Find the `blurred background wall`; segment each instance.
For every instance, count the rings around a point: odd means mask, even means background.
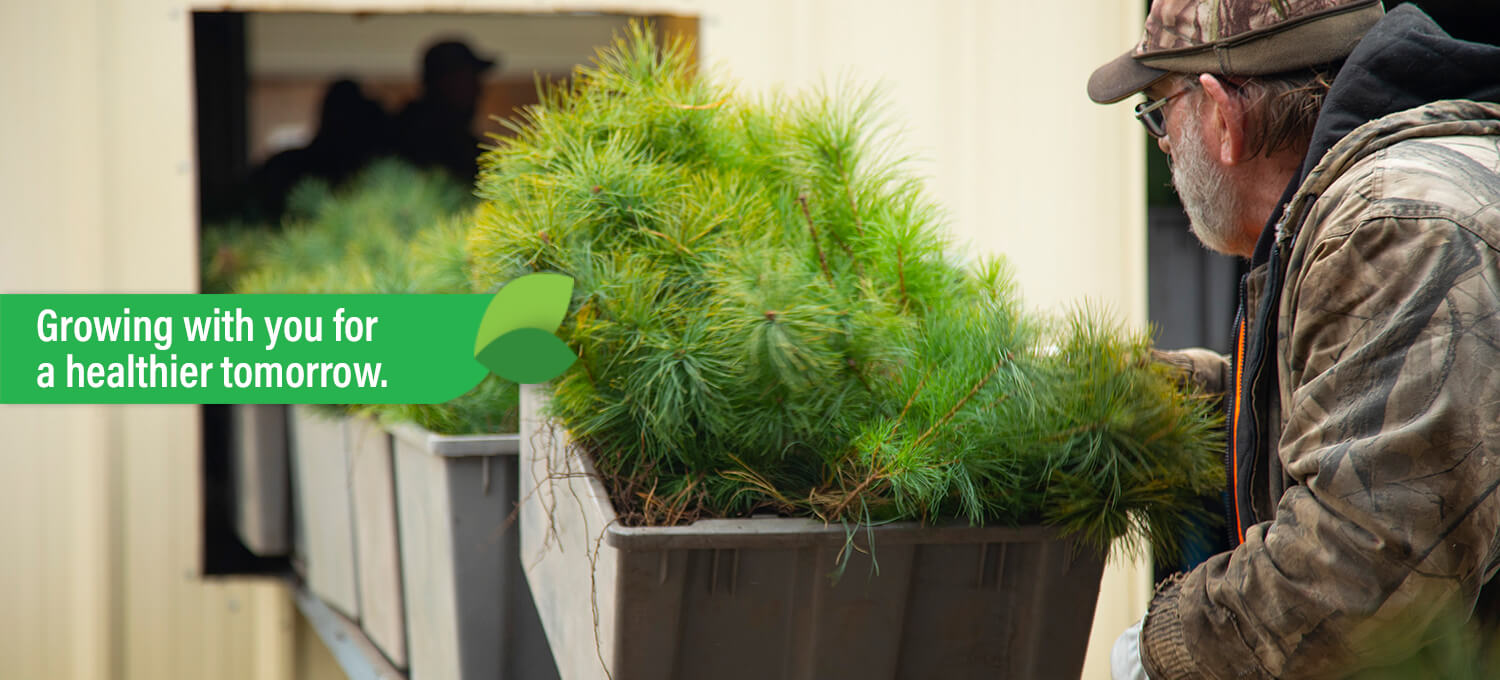
[[[1006,253],[1031,304],[1054,310],[1087,299],[1133,325],[1145,323],[1145,177],[1142,135],[1126,108],[1089,104],[1082,89],[1091,70],[1135,42],[1145,4],[1140,0],[1082,0],[1064,3],[977,0],[925,3],[907,1],[557,0],[483,0],[428,3],[400,0],[229,1],[195,4],[178,0],[10,0],[0,5],[0,150],[0,292],[192,292],[197,284],[199,169],[196,162],[192,12],[442,13],[480,42],[510,15],[585,12],[602,37],[624,15],[676,16],[700,34],[700,62],[737,80],[746,90],[795,89],[844,78],[856,83],[884,83],[899,148],[912,154],[938,201],[949,209],[953,236],[969,254]],[[235,678],[275,680],[338,677],[338,670],[276,580],[202,577],[200,424],[197,407],[0,407],[0,675],[18,678]],[[247,29],[270,104],[258,113],[260,146],[236,151],[256,158],[297,140],[295,116],[276,118],[308,98],[304,76],[325,66],[316,48],[349,25],[349,17],[329,17],[323,30],[300,34],[272,30],[282,18],[258,15]],[[1106,652],[1115,635],[1144,613],[1150,570],[1138,560],[1117,560],[1105,576],[1085,678],[1107,678]],[[405,95],[399,76],[415,64],[373,55],[363,64],[390,76],[375,92],[394,99]],[[538,59],[505,65],[499,91],[561,66]]]

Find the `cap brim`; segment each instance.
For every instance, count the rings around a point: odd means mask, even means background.
[[[496,65],[497,61],[476,57],[474,60],[474,65],[478,72],[482,73],[487,71]]]
[[[1170,71],[1156,69],[1142,64],[1132,57],[1132,52],[1127,52],[1121,56],[1095,70],[1089,79],[1087,87],[1089,97],[1096,103],[1104,104],[1117,102],[1143,90],[1170,74]]]

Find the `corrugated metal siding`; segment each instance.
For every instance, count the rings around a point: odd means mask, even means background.
[[[279,680],[293,676],[295,618],[284,586],[267,581],[198,579],[200,521],[198,419],[195,407],[0,407],[0,613],[0,675],[29,679],[209,678]],[[0,289],[4,291],[189,291],[197,284],[188,12],[176,2],[46,2],[4,3],[0,20],[0,75],[7,100],[0,136],[0,212]]]

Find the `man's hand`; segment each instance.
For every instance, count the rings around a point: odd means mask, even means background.
[[[1203,394],[1216,396],[1222,395],[1233,386],[1229,376],[1229,358],[1213,351],[1201,348],[1191,348],[1178,350],[1151,350],[1151,359],[1170,368],[1182,385],[1192,391]]]

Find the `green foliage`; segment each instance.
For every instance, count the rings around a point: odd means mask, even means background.
[[[204,225],[200,253],[201,292],[212,294],[232,293],[240,276],[259,267],[261,257],[268,241],[275,237],[269,226],[234,222]]]
[[[465,244],[474,203],[463,187],[437,172],[423,172],[392,160],[375,162],[337,193],[316,179],[299,185],[290,196],[281,232],[259,239],[256,259],[259,266],[238,276],[233,289],[242,293],[416,294],[421,293],[471,293]],[[373,405],[351,409],[392,421],[410,421],[438,433],[451,434],[516,431],[517,386],[490,375],[472,391],[447,403],[427,405]]]
[[[451,261],[453,247],[444,252],[443,238],[450,244],[463,239],[463,226],[451,222],[472,203],[461,186],[434,172],[422,172],[391,159],[374,163],[349,182],[345,189],[334,193],[323,181],[311,180],[298,185],[291,194],[280,233],[264,243],[260,267],[244,275],[234,288],[241,293],[365,293],[468,292],[467,287],[425,288],[419,278],[442,278],[442,272],[424,271],[429,265],[411,250],[416,244]]]
[[[1100,546],[1132,532],[1170,554],[1203,495],[1223,483],[1212,407],[1180,392],[1172,377],[1147,361],[1147,341],[1086,313],[1054,325],[1028,316],[1001,261],[964,265],[944,240],[940,213],[887,147],[875,97],[849,89],[749,103],[693,71],[684,44],[656,45],[650,31],[637,25],[565,85],[552,87],[515,127],[516,135],[483,156],[478,191],[484,200],[469,242],[476,288],[491,291],[523,273],[555,270],[576,278],[573,305],[559,333],[581,360],[552,386],[554,415],[593,456],[625,521],[652,525],[765,510],[856,523],[906,519],[1055,524]]]

